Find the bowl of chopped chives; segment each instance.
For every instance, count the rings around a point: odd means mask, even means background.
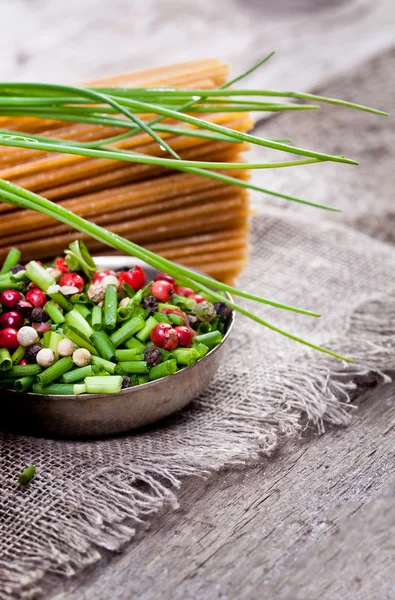
[[[218,368],[236,316],[225,302],[213,302],[165,273],[160,273],[141,260],[125,256],[110,256],[96,257],[89,277],[76,267],[69,255],[47,266],[32,261],[24,268],[10,267],[10,271],[0,275],[0,299],[2,306],[0,317],[0,383],[2,390],[1,414],[4,428],[32,434],[62,437],[104,436],[124,432],[154,423],[180,410],[205,390],[212,380]],[[1,319],[6,325],[12,311],[19,314],[18,327],[10,334],[11,327],[2,329]],[[20,261],[17,254],[11,264]]]

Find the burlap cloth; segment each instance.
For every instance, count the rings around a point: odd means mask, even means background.
[[[99,441],[80,442],[58,441],[0,433],[0,599],[39,597],[40,582],[48,572],[69,575],[100,559],[100,548],[117,549],[133,536],[135,525],[167,504],[177,505],[176,494],[181,478],[188,475],[210,473],[226,465],[238,464],[271,452],[281,436],[295,435],[301,428],[301,417],[311,420],[322,430],[325,422],[346,425],[351,417],[347,405],[350,391],[355,385],[349,378],[339,373],[344,366],[340,362],[305,348],[240,317],[237,321],[226,358],[209,390],[189,408],[150,431]],[[393,248],[348,228],[329,221],[310,221],[297,215],[272,209],[268,214],[253,219],[251,261],[242,278],[241,286],[288,303],[322,311],[324,317],[318,319],[263,307],[255,307],[264,317],[317,343],[326,345],[355,359],[359,370],[384,369],[394,365],[395,306],[391,292],[395,285],[395,253]],[[17,485],[17,474],[31,462],[38,467],[38,477],[23,490]]]

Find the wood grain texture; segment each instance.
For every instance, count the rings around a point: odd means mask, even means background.
[[[249,469],[218,474],[208,480],[196,479],[188,481],[181,494],[181,510],[156,519],[148,532],[122,555],[105,559],[107,563],[78,579],[67,583],[61,591],[47,596],[54,600],[156,599],[249,600],[329,600],[340,599],[369,600],[391,598],[391,585],[395,585],[393,574],[394,547],[393,543],[395,494],[394,489],[385,490],[395,474],[394,420],[395,416],[394,385],[381,385],[361,398],[361,405],[348,431],[334,429],[320,438],[311,432],[299,441],[287,444],[273,459]]]
[[[119,555],[107,554],[99,565],[71,580],[47,580],[46,600],[241,600],[392,600],[395,596],[394,562],[395,500],[395,385],[378,385],[365,393],[348,430],[333,430],[320,437],[309,431],[302,439],[285,444],[272,459],[246,469],[216,474],[208,479],[185,480],[180,495],[180,511],[161,514]],[[136,68],[203,56],[215,56],[232,61],[236,73],[273,48],[278,56],[248,82],[252,85],[283,88],[316,89],[329,79],[351,70],[355,73],[322,90],[376,105],[390,109],[395,90],[394,55],[390,53],[367,68],[360,68],[363,61],[395,44],[395,3],[391,0],[221,0],[190,3],[183,0],[147,0],[143,5],[133,0],[71,0],[54,3],[49,0],[0,0],[2,15],[0,43],[0,79],[78,80]],[[265,174],[265,185],[278,185],[321,202],[335,201],[342,195],[345,208],[354,204],[359,193],[389,198],[393,191],[393,124],[333,109],[322,113],[326,116],[298,115],[296,128],[294,117],[282,116],[261,125],[260,133],[297,136],[299,141],[331,151],[332,131],[342,132],[346,152],[371,159],[370,172],[320,164],[320,179],[309,169],[276,175]],[[393,233],[394,211],[388,210],[388,241],[395,242]],[[377,236],[377,227],[364,221],[359,228]],[[355,144],[363,128],[364,150]]]

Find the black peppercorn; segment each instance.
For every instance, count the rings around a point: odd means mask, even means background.
[[[142,303],[143,307],[151,313],[155,313],[156,312],[158,308],[158,304],[157,300],[154,296],[150,295],[143,299]]]
[[[193,329],[196,329],[199,324],[198,318],[194,315],[189,314],[187,316],[189,324]]]
[[[18,264],[17,265],[13,267],[10,269],[9,270],[10,273],[15,274],[21,271],[24,271],[25,269],[24,265]]]
[[[130,377],[126,376],[122,376],[122,389],[124,389],[130,387],[130,383],[131,381]]]
[[[161,363],[162,361],[162,355],[160,349],[155,346],[148,346],[144,351],[144,360],[151,366],[155,366]]]
[[[40,344],[34,344],[30,346],[25,350],[24,359],[29,363],[36,363],[36,357],[38,353],[44,347]]]
[[[49,318],[47,313],[45,312],[43,308],[39,307],[37,307],[33,309],[33,310],[30,318],[32,322],[38,323],[42,323],[48,321]]]
[[[214,305],[215,310],[218,316],[220,316],[225,319],[229,318],[232,312],[232,308],[225,303],[223,302],[216,302]]]
[[[14,305],[14,310],[16,310],[20,315],[26,319],[29,319],[32,313],[33,309],[33,308],[32,304],[25,300],[21,300]]]

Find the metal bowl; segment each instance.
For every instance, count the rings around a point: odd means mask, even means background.
[[[206,389],[217,370],[234,323],[234,312],[229,321],[226,333],[221,343],[192,366],[187,367],[166,378],[166,382],[159,380],[122,390],[119,394],[89,394],[77,396],[51,395],[42,395],[2,390],[0,405],[0,421],[6,428],[31,434],[70,437],[102,436],[119,433],[154,423],[176,412],[184,407]],[[95,258],[98,267],[118,270],[138,264],[144,268],[149,278],[153,278],[157,271],[142,261],[130,257],[107,256]]]

